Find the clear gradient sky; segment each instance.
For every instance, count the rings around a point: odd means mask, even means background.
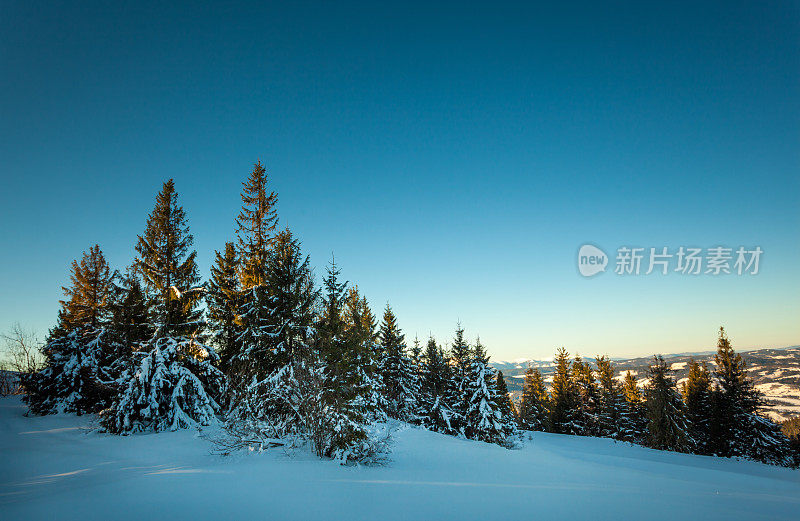
[[[798,2],[553,2],[549,5],[455,2],[434,7],[428,3],[258,3],[209,8],[190,2],[1,2],[0,35],[0,329],[17,321],[44,334],[54,321],[70,261],[96,241],[116,268],[126,266],[162,182],[172,176],[189,217],[203,277],[207,279],[213,252],[233,236],[241,182],[260,157],[280,197],[279,218],[300,237],[320,276],[333,251],[346,279],[356,282],[378,313],[389,300],[407,337],[433,335],[448,342],[459,319],[472,339],[478,333],[494,359],[551,356],[557,345],[585,355],[629,356],[710,348],[720,325],[725,324],[737,348],[800,344],[800,8]],[[757,276],[579,276],[576,267],[577,248],[588,241],[613,254],[618,246],[759,246],[765,251]]]

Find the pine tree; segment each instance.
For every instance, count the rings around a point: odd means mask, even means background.
[[[318,434],[312,437],[317,454],[342,461],[363,459],[373,452],[375,445],[370,438],[368,424],[383,417],[380,408],[380,382],[373,379],[370,352],[371,346],[357,343],[355,335],[349,334],[343,311],[345,306],[347,282],[339,282],[340,271],[332,261],[323,283],[323,296],[320,315],[316,328],[316,344],[321,360],[318,383],[319,389],[316,400],[322,407],[315,415],[314,430]]]
[[[143,344],[152,338],[154,332],[149,322],[149,309],[141,283],[133,269],[128,269],[124,275],[116,271],[113,277],[113,287],[110,308],[111,319],[108,328],[114,345],[117,359],[126,367],[130,368],[132,352],[141,350]]]
[[[748,415],[755,413],[758,405],[758,395],[751,380],[747,376],[746,366],[740,355],[734,351],[724,330],[721,326],[719,333],[715,363],[714,379],[718,387],[712,395],[713,418],[710,435],[711,442],[710,450],[717,455],[727,457],[744,455],[750,422]]]
[[[509,414],[503,414],[502,399],[508,400],[507,391],[505,396],[500,397],[496,384],[496,376],[494,371],[489,365],[489,358],[484,348],[478,339],[472,351],[472,361],[469,380],[466,387],[467,395],[467,410],[464,425],[464,432],[467,437],[481,441],[506,445],[509,437],[515,433],[515,419]]]
[[[791,452],[789,441],[771,421],[758,415],[761,398],[752,381],[748,376],[746,366],[740,355],[734,351],[724,330],[721,326],[719,333],[715,363],[714,379],[717,386],[712,393],[712,419],[709,438],[709,451],[721,456],[739,456],[774,464],[793,466],[796,462],[789,456]]]
[[[237,220],[237,237],[239,252],[239,257],[242,263],[241,277],[243,290],[248,290],[252,287],[262,285],[266,279],[266,264],[268,255],[273,239],[273,233],[277,226],[278,221],[276,208],[277,202],[277,193],[267,191],[268,175],[259,160],[244,183],[241,195],[243,204]]]
[[[549,400],[542,375],[538,368],[529,367],[526,371],[523,386],[522,396],[519,407],[519,421],[521,429],[536,431],[543,431],[547,429],[548,415],[547,404]]]
[[[591,366],[588,362],[584,362],[580,356],[576,356],[573,363],[572,371],[574,382],[573,384],[577,395],[577,404],[576,413],[574,417],[574,422],[576,430],[576,434],[591,436],[599,436],[598,417],[599,399],[597,386]]]
[[[578,404],[577,391],[574,386],[574,380],[572,376],[572,369],[568,353],[562,346],[557,350],[555,358],[555,369],[551,391],[552,406],[550,410],[549,424],[552,432],[566,434],[580,434],[579,427],[575,420]]]
[[[108,309],[112,287],[112,278],[110,269],[98,245],[91,246],[88,252],[84,252],[80,261],[74,260],[71,266],[71,286],[62,288],[66,298],[61,303],[66,315],[70,317],[70,323],[74,326],[89,326],[93,328],[99,327],[108,317]]]
[[[126,434],[139,432],[172,430],[209,425],[218,421],[227,388],[225,376],[215,366],[219,359],[212,348],[198,343],[193,339],[166,337],[155,337],[146,350],[137,353],[138,358],[135,371],[127,381],[126,386],[108,410],[103,412],[101,420],[107,431],[118,434]]]
[[[464,338],[464,330],[459,323],[456,330],[455,337],[451,346],[450,354],[452,397],[450,403],[454,414],[451,418],[451,422],[461,434],[466,434],[464,424],[469,406],[470,393],[469,388],[472,376],[472,350]]]
[[[26,401],[34,414],[46,414],[54,412],[96,412],[108,406],[113,395],[115,381],[122,369],[117,363],[118,352],[107,329],[109,323],[113,285],[109,268],[98,245],[84,253],[80,261],[73,261],[71,265],[71,286],[62,288],[67,299],[62,302],[58,326],[49,336],[43,351],[45,356],[45,366],[42,371],[25,377]]]
[[[66,335],[53,338],[45,346],[43,350],[46,358],[46,366],[42,371],[31,376],[31,381],[27,383],[25,400],[34,414],[45,414],[67,412],[73,412],[78,414],[99,412],[109,405],[115,392],[116,375],[113,367],[115,359],[108,355],[112,352],[107,330],[84,325],[70,330]]]
[[[252,344],[247,344],[237,360],[243,373],[239,375],[240,386],[232,416],[234,422],[243,422],[259,435],[273,438],[307,431],[308,425],[301,411],[310,397],[310,390],[302,388],[300,380],[312,377],[318,361],[312,347],[314,323],[318,292],[315,288],[309,258],[302,255],[299,241],[288,230],[278,233],[267,259],[265,284],[259,287],[269,291],[268,298],[262,308],[264,319],[262,336],[264,351],[255,351]]]
[[[172,178],[163,184],[163,188],[157,196],[155,206],[148,218],[145,232],[139,236],[136,251],[135,269],[142,277],[152,303],[153,323],[159,336],[189,336],[199,331],[202,326],[202,312],[196,308],[203,293],[196,265],[196,252],[191,249],[193,241],[183,208],[178,205],[178,197]]]
[[[609,437],[617,439],[626,439],[632,434],[625,420],[626,407],[622,387],[614,377],[614,369],[610,360],[603,355],[595,358],[596,363],[599,387],[598,416],[598,436]]]
[[[379,364],[379,368],[384,386],[384,390],[390,416],[406,421],[416,421],[417,399],[419,387],[413,364],[407,355],[404,336],[398,326],[396,317],[388,303],[387,303],[379,333],[382,358]]]
[[[414,341],[409,353],[412,363],[416,370],[418,374],[419,372],[422,359],[422,349],[421,344],[417,336],[415,336]]]
[[[711,377],[706,364],[701,365],[691,359],[689,365],[688,380],[683,384],[682,391],[683,397],[686,407],[686,416],[688,423],[690,436],[694,445],[694,451],[701,454],[709,454],[708,447],[710,439],[710,423],[712,418],[711,401],[712,388],[711,383]]]
[[[444,352],[432,336],[430,337],[422,357],[420,400],[423,414],[422,424],[429,429],[446,434],[457,434],[457,424],[453,419],[455,413],[451,404],[454,397],[452,383],[451,370]]]
[[[647,422],[643,399],[637,380],[633,373],[629,370],[626,374],[623,381],[623,393],[625,400],[625,410],[623,420],[625,428],[623,440],[638,443],[643,441],[646,433],[646,428]]]
[[[238,261],[234,244],[228,241],[225,246],[224,253],[215,252],[215,264],[211,269],[211,274],[206,295],[209,325],[212,331],[211,340],[221,358],[222,366],[227,366],[227,359],[239,352],[239,337],[241,330],[238,314],[241,300],[241,290],[238,272]]]
[[[683,452],[688,451],[691,447],[683,404],[674,382],[670,375],[670,370],[661,356],[656,356],[648,372],[649,382],[646,389],[647,429],[646,442],[649,447],[664,450],[669,450]]]
[[[503,415],[508,418],[512,418],[516,420],[517,416],[516,408],[512,400],[506,383],[502,371],[496,371],[496,385],[498,396],[498,404]]]

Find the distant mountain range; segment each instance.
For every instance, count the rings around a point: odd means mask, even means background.
[[[764,412],[775,421],[783,421],[792,417],[800,416],[800,345],[784,348],[764,349],[740,352],[759,391],[764,395],[765,403]],[[492,362],[492,365],[503,373],[510,392],[515,400],[521,395],[524,374],[529,366],[539,368],[543,375],[547,384],[551,384],[554,367],[552,360],[533,360],[519,359],[512,361],[504,361]],[[713,369],[714,351],[664,355],[665,360],[671,365],[672,375],[677,381],[679,385],[686,380],[689,360],[694,359],[700,363],[705,362]],[[621,379],[628,370],[632,371],[641,386],[647,383],[647,368],[652,362],[652,356],[627,359],[612,359],[617,372],[617,378]],[[594,359],[584,358],[592,363]]]

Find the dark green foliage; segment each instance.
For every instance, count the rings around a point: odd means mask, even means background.
[[[422,355],[420,396],[423,425],[435,431],[447,434],[456,434],[457,425],[453,420],[454,414],[451,403],[455,397],[451,368],[447,362],[447,358],[443,350],[431,336]]]
[[[223,366],[227,366],[227,360],[240,351],[239,346],[239,337],[241,330],[238,314],[242,298],[240,282],[238,271],[238,260],[234,244],[227,242],[223,253],[215,252],[215,263],[212,267],[206,295],[206,301],[208,309],[208,320],[211,331],[211,341],[218,352]]]
[[[758,405],[758,395],[751,380],[748,378],[745,364],[740,355],[734,351],[724,329],[720,328],[715,359],[714,379],[717,387],[712,396],[712,418],[710,432],[711,443],[709,449],[711,453],[727,457],[744,455],[746,450],[745,441],[748,437],[749,415],[755,413]]]
[[[627,414],[627,409],[622,386],[614,377],[614,369],[610,360],[604,356],[600,356],[595,359],[598,384],[597,423],[597,436],[609,437],[624,440],[630,439],[633,435],[632,428],[628,421]]]
[[[626,425],[628,429],[625,440],[638,443],[643,442],[646,432],[647,420],[643,397],[636,378],[630,370],[625,375],[623,382],[623,392],[626,404],[625,419]]]
[[[542,431],[547,430],[549,412],[547,408],[549,400],[541,373],[537,368],[528,367],[526,371],[523,386],[522,397],[520,401],[518,414],[520,427],[525,430]]]
[[[117,271],[114,276],[114,287],[110,307],[111,317],[108,329],[113,343],[116,347],[116,355],[126,367],[130,367],[132,353],[137,350],[153,336],[153,329],[149,322],[149,310],[141,283],[133,270],[129,270],[124,276]]]
[[[469,405],[469,401],[468,388],[470,384],[472,365],[472,350],[464,338],[464,329],[458,323],[450,353],[450,361],[452,384],[452,397],[450,403],[454,414],[450,422],[463,434],[465,434],[464,423]]]
[[[647,420],[647,431],[645,440],[648,447],[659,449],[685,452],[691,449],[691,441],[688,435],[688,430],[683,403],[675,387],[674,381],[670,375],[670,370],[661,356],[655,356],[654,361],[648,372],[649,382],[645,391],[645,400]]]
[[[419,385],[414,367],[406,352],[405,338],[397,324],[397,320],[390,306],[387,304],[379,331],[380,353],[379,369],[383,383],[384,394],[388,408],[387,413],[392,417],[404,420],[412,421],[416,419],[417,399]]]
[[[278,221],[276,208],[277,202],[277,193],[267,191],[268,175],[259,160],[243,185],[241,196],[243,204],[239,215],[236,221],[238,229],[236,233],[240,259],[242,264],[241,275],[241,282],[244,290],[264,284],[266,277],[266,266],[268,254],[273,240],[273,233],[277,226]]]
[[[575,430],[575,434],[594,436],[600,435],[598,423],[599,393],[591,365],[587,362],[583,361],[580,356],[576,356],[572,367],[574,383],[577,399],[577,406],[574,417]]]
[[[89,326],[95,329],[107,320],[112,287],[112,277],[110,269],[98,245],[91,246],[88,252],[84,252],[80,261],[74,260],[71,266],[71,286],[62,288],[66,298],[60,303],[71,327]]]
[[[52,331],[44,348],[45,366],[42,371],[23,377],[23,385],[27,391],[26,400],[33,414],[47,414],[53,412],[97,412],[108,406],[115,392],[115,381],[124,367],[126,353],[115,340],[107,328],[111,317],[113,286],[109,268],[99,247],[95,245],[79,261],[73,261],[71,267],[71,286],[63,288],[67,299],[61,302],[62,307],[57,328]]]
[[[701,365],[692,360],[689,364],[688,380],[683,384],[682,392],[686,408],[686,417],[688,421],[689,433],[694,445],[695,452],[702,454],[709,454],[708,447],[710,440],[710,423],[712,418],[711,399],[712,394],[711,377],[706,364]]]
[[[163,188],[157,196],[155,206],[148,218],[145,231],[138,239],[136,247],[137,257],[134,265],[137,273],[141,275],[150,300],[153,324],[158,336],[191,336],[202,328],[201,313],[197,308],[204,289],[199,286],[200,281],[195,260],[196,252],[191,249],[193,242],[184,210],[178,203],[178,197],[172,178],[163,184]]]
[[[580,434],[579,426],[575,420],[578,407],[578,394],[575,388],[570,359],[566,350],[562,347],[557,350],[555,358],[555,369],[551,391],[551,403],[549,423],[551,432],[566,434]]]
[[[496,375],[496,384],[498,396],[498,405],[505,418],[506,417],[516,419],[517,413],[515,406],[511,399],[508,388],[503,375],[502,371],[498,371]]]

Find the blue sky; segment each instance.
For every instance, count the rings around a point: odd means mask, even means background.
[[[723,323],[738,348],[800,344],[800,210],[800,10],[796,3],[699,2],[531,4],[313,3],[229,5],[213,8],[177,3],[5,3],[0,21],[0,245],[0,329],[17,321],[44,334],[54,320],[70,261],[96,241],[116,268],[127,265],[161,182],[173,176],[194,232],[201,273],[207,278],[213,252],[233,236],[241,182],[260,157],[280,195],[279,218],[300,237],[320,275],[333,252],[346,278],[357,283],[378,313],[390,301],[406,334],[449,340],[459,319],[472,339],[478,333],[495,359],[551,356],[557,345],[582,354],[641,355],[709,348]],[[764,252],[757,276],[616,276],[611,271],[586,280],[576,271],[577,248],[590,241],[613,256],[618,246],[760,246]]]

